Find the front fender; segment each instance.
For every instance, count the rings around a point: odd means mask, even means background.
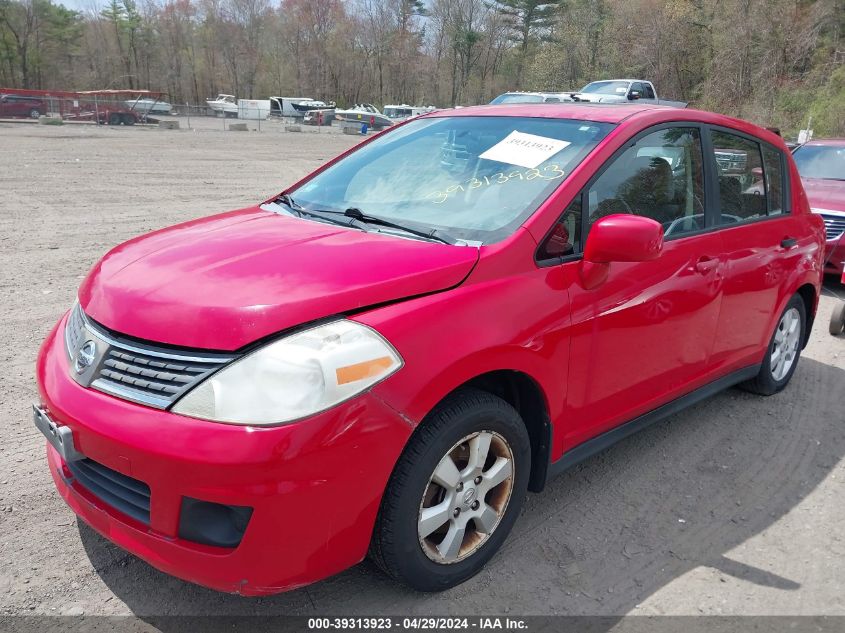
[[[551,420],[559,419],[563,411],[567,390],[570,312],[568,294],[565,289],[550,289],[544,271],[467,284],[446,292],[410,300],[356,315],[355,319],[371,326],[395,346],[405,362],[401,370],[374,388],[374,393],[416,425],[444,398],[458,387],[483,374],[503,370],[522,372],[539,385]],[[560,307],[555,311],[537,310],[537,306],[546,304],[554,299]]]

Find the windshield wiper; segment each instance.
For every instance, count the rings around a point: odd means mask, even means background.
[[[296,203],[292,197],[288,193],[283,193],[274,200],[276,202],[281,202],[293,210],[298,211],[302,209],[302,207]]]
[[[348,222],[331,215],[327,216],[326,214],[337,214],[344,215],[341,212],[316,210],[317,211],[311,211],[304,208],[293,200],[289,194],[282,194],[275,199],[274,202],[281,203],[288,207],[294,213],[300,217],[312,217],[343,226],[354,228],[359,230],[366,231],[367,229],[359,223],[356,218],[349,217]]]
[[[452,245],[458,244],[455,238],[436,229],[432,229],[429,231],[423,231],[376,216],[366,214],[357,208],[351,207],[342,212],[338,211],[323,211],[329,213],[341,214],[347,217],[366,223],[395,229],[429,240],[437,241],[445,244]]]
[[[301,217],[306,216],[327,220],[345,226],[366,230],[360,223],[376,225],[391,228],[429,240],[437,241],[449,245],[456,245],[459,241],[452,236],[435,229],[427,232],[396,223],[386,219],[363,213],[360,209],[352,207],[343,211],[323,209],[308,210],[297,204],[289,194],[282,194],[276,198],[275,202],[281,202]],[[347,217],[350,221],[344,221],[336,216]]]

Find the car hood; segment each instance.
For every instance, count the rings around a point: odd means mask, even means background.
[[[811,207],[815,210],[828,210],[845,212],[845,181],[841,181],[826,179],[802,178],[802,182]]]
[[[80,306],[93,320],[116,332],[154,342],[205,349],[234,350],[273,333],[314,320],[412,296],[443,290],[461,284],[478,260],[478,249],[401,238],[280,215],[254,207],[179,225],[131,240],[113,249],[93,268],[79,290]]]

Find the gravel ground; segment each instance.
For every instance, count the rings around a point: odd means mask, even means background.
[[[284,133],[279,125],[263,124],[262,132],[224,132],[221,121],[192,119],[195,130],[163,131],[155,129],[0,124],[0,251],[2,255],[0,325],[5,343],[0,353],[6,376],[0,404],[0,614],[136,614],[143,617],[183,614],[644,614],[845,615],[845,338],[827,334],[827,320],[843,287],[829,283],[811,340],[788,390],[766,399],[732,389],[633,437],[554,480],[542,495],[531,495],[507,545],[481,575],[457,588],[440,594],[417,594],[391,583],[366,562],[334,578],[291,593],[256,600],[221,594],[170,578],[114,546],[77,521],[54,490],[44,459],[44,442],[30,420],[29,404],[36,398],[32,367],[39,343],[72,300],[82,276],[109,247],[132,236],[176,222],[253,203],[277,191],[358,140],[335,131]]]

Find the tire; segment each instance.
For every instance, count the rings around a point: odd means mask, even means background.
[[[830,334],[835,335],[839,335],[845,328],[845,302],[841,302],[835,306],[832,312],[829,327]]]
[[[131,126],[135,124],[136,120],[133,116],[129,114],[126,114],[122,116],[122,120],[123,124],[127,126]]]
[[[784,389],[794,373],[800,358],[801,348],[806,335],[806,311],[803,299],[797,294],[790,299],[778,321],[757,376],[741,385],[746,390],[762,395],[772,395]],[[789,363],[786,367],[780,362],[783,357],[783,363]]]
[[[120,125],[121,121],[121,115],[117,113],[111,113],[108,117],[108,124],[111,126],[115,126]]]
[[[441,591],[462,583],[479,572],[502,545],[518,516],[525,498],[531,467],[530,439],[523,421],[515,409],[500,398],[481,390],[464,388],[447,397],[417,428],[396,465],[384,493],[370,548],[370,557],[391,577],[419,591]],[[448,487],[440,484],[444,480],[435,471],[444,475],[453,474],[459,483]],[[486,460],[473,470],[473,451],[486,453]]]
[[[41,115],[40,110],[33,108],[30,112],[30,118],[34,119],[38,119]]]

